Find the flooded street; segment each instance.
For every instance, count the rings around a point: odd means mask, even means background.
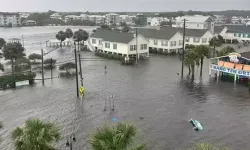
[[[111,118],[115,117],[120,121],[125,121],[136,124],[139,129],[140,133],[147,144],[150,150],[171,150],[180,149],[202,141],[210,142],[219,146],[226,146],[236,150],[250,149],[250,143],[247,141],[250,136],[250,101],[248,89],[243,86],[221,81],[217,82],[213,79],[209,79],[208,72],[208,64],[207,59],[204,63],[203,76],[199,78],[199,69],[196,69],[195,81],[191,82],[187,76],[183,79],[176,74],[180,72],[181,64],[177,56],[162,56],[152,55],[148,61],[140,61],[138,65],[134,66],[121,66],[120,63],[114,60],[82,61],[82,66],[86,96],[83,102],[76,98],[76,87],[75,78],[57,78],[45,81],[45,86],[42,85],[40,80],[36,81],[36,85],[19,87],[15,90],[0,91],[0,119],[4,124],[4,129],[0,130],[2,141],[0,144],[0,149],[7,150],[13,150],[10,134],[13,129],[18,126],[22,126],[26,119],[36,117],[48,121],[55,122],[60,126],[60,130],[62,134],[62,139],[57,145],[60,150],[69,150],[65,145],[67,137],[74,133],[77,140],[73,147],[74,150],[87,150],[87,144],[88,136],[95,128],[105,124],[109,124],[113,123]],[[55,51],[48,56],[62,60],[73,59],[72,50]],[[191,118],[199,120],[203,125],[205,131],[195,132],[188,120]],[[105,99],[112,94],[114,95],[114,102],[115,110],[113,113],[109,108],[104,113]],[[31,39],[24,42],[27,47],[27,53],[35,52],[40,53],[39,45],[32,46],[30,43],[37,42]],[[90,52],[81,52],[83,58],[95,58],[94,54]],[[50,29],[45,33],[50,34],[57,32],[57,29]],[[3,34],[3,28],[0,28],[0,38]],[[107,65],[107,74],[104,73],[104,66]],[[51,72],[46,72],[45,77],[49,77]],[[185,76],[189,70],[185,68]],[[56,77],[58,72],[54,71],[53,73]],[[38,73],[37,78],[41,77]],[[44,36],[38,36],[40,39]],[[14,27],[14,32],[17,32]],[[8,35],[15,35],[14,33]]]

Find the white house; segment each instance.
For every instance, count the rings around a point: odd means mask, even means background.
[[[219,32],[217,34],[222,36],[225,41],[228,42],[228,41],[232,43],[235,39],[236,40],[239,42],[246,42],[250,43],[250,26],[242,25],[224,25],[226,26],[221,26],[215,27]]]
[[[209,45],[209,42],[214,36],[210,30],[204,29],[186,29],[185,32],[185,44],[188,45]],[[179,32],[180,31],[182,35],[183,33],[183,29],[181,28],[179,28]]]
[[[170,20],[168,18],[164,17],[147,17],[147,25],[150,26],[160,26],[161,22],[169,22]]]
[[[231,19],[231,23],[235,24],[239,24],[241,22],[239,17],[235,16],[234,15]]]
[[[141,34],[149,40],[149,48],[150,50],[155,49],[155,50],[164,52],[167,51],[168,53],[175,52],[177,53],[181,48],[182,50],[182,45],[183,37],[181,33],[175,28],[163,29],[155,29],[143,28],[139,28],[137,32]]]
[[[137,39],[135,34],[131,33],[127,33],[112,31],[102,30],[98,30],[90,36],[90,40],[91,46],[95,48],[95,50],[100,51],[107,53],[117,54],[119,55],[132,57],[136,55],[137,52],[139,58],[140,55],[148,56],[149,54],[149,50],[148,46],[149,42],[148,41],[145,37],[140,34],[137,35]]]
[[[62,18],[62,16],[60,14],[56,13],[53,14],[49,17],[52,19],[57,19],[61,20]]]
[[[179,28],[183,28],[184,24],[184,19],[186,19],[186,28],[189,29],[207,29],[211,31],[213,34],[214,32],[214,20],[209,16],[193,15],[195,16],[188,16],[178,17],[176,18],[176,22],[175,27]]]
[[[114,13],[110,13],[105,15],[106,17],[105,22],[107,25],[118,24],[120,23],[120,19],[119,14]]]
[[[88,15],[86,14],[81,14],[80,16],[81,20],[88,20]]]
[[[27,20],[23,22],[23,25],[30,26],[36,26],[36,21],[32,20]]]
[[[21,19],[20,14],[16,13],[4,13],[0,12],[0,26],[20,26],[21,24]]]
[[[89,20],[96,23],[97,24],[101,24],[105,22],[105,16],[99,15],[89,15],[88,18]]]

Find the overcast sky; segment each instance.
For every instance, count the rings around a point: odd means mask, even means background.
[[[115,12],[130,11],[146,11],[144,12],[151,11],[165,11],[192,10],[201,10],[205,11],[212,10],[226,10],[230,9],[245,10],[250,10],[250,0],[0,0],[0,12],[4,12],[6,11],[10,12],[25,11],[46,11],[50,10],[61,11],[78,11],[83,12],[88,11],[92,12],[105,11]]]

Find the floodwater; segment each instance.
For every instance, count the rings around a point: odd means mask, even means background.
[[[174,56],[162,56],[152,55],[148,61],[140,61],[137,66],[121,66],[117,61],[111,60],[102,60],[98,59],[90,61],[82,61],[83,81],[86,92],[86,96],[83,102],[76,98],[76,84],[74,78],[55,78],[52,80],[46,80],[43,87],[40,80],[36,81],[36,85],[19,87],[15,90],[0,91],[0,119],[4,124],[4,129],[0,130],[2,141],[0,144],[0,149],[7,150],[13,150],[10,134],[15,127],[23,125],[26,119],[36,117],[45,120],[57,123],[62,134],[62,139],[56,146],[61,150],[67,150],[70,148],[65,147],[66,140],[71,134],[75,134],[77,140],[73,145],[73,150],[87,150],[88,135],[98,127],[104,124],[112,124],[112,117],[116,117],[120,121],[124,121],[133,123],[138,127],[140,136],[147,144],[150,150],[173,150],[187,147],[195,143],[204,141],[212,143],[219,146],[226,146],[236,150],[250,149],[250,144],[248,140],[250,136],[250,101],[248,89],[244,86],[226,82],[216,81],[208,76],[208,61],[204,62],[203,76],[199,77],[199,68],[196,72],[195,80],[193,81],[186,77],[187,71],[185,67],[185,78],[183,79],[176,73],[180,73],[181,64],[178,58]],[[73,59],[72,50],[71,49],[53,51],[48,57],[58,58],[64,56],[62,60]],[[191,124],[187,121],[191,118],[199,120],[203,125],[204,131],[197,132],[193,130]],[[88,58],[97,58],[90,52],[83,52],[81,57]],[[108,97],[113,94],[115,109],[113,113],[110,109],[113,104],[112,99],[109,105]],[[105,99],[107,99],[107,109],[104,113]],[[104,73],[104,66],[107,65],[107,74]],[[51,72],[46,72],[45,77],[49,77]],[[53,70],[53,75],[57,76],[57,71]],[[37,78],[41,77],[38,73]]]

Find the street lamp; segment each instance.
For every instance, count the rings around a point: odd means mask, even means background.
[[[74,135],[73,133],[72,135],[71,135],[69,140],[67,140],[66,145],[68,147],[70,147],[70,150],[74,150],[72,149],[73,147],[73,142],[77,141],[76,140],[75,136]]]

